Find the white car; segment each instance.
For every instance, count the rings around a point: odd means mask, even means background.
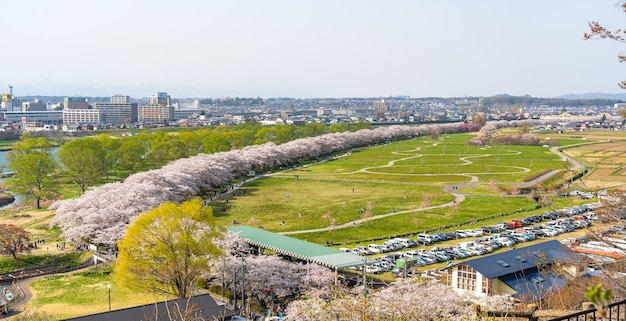
[[[555,236],[559,234],[559,232],[558,231],[551,228],[540,229],[545,234],[543,235],[550,236]]]
[[[362,255],[369,255],[373,254],[371,250],[363,246],[356,246],[354,250],[356,250],[362,253]]]
[[[367,248],[368,249],[373,253],[371,254],[377,254],[382,252],[380,248],[380,245],[374,244],[369,244]]]
[[[506,246],[510,247],[514,245],[516,243],[510,239],[505,237],[501,237],[501,238],[496,239],[496,241],[504,246]]]
[[[376,274],[381,273],[381,268],[377,266],[373,265],[367,265],[365,268],[365,272],[368,273]]]

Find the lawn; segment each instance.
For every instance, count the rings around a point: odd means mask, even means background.
[[[108,285],[110,285],[110,291],[111,309],[115,310],[119,309],[162,301],[165,298],[149,294],[142,294],[128,290],[112,281],[110,274],[112,269],[106,267],[102,268],[95,268],[70,274],[52,276],[48,276],[30,283],[29,287],[34,297],[23,310],[35,310],[51,314],[61,319],[109,311],[109,290]]]
[[[522,216],[529,216],[523,211],[536,209],[537,204],[525,197],[478,196],[474,197],[467,197],[465,201],[459,205],[458,209],[448,208],[443,208],[421,211],[405,214],[400,214],[372,221],[353,227],[323,232],[296,234],[291,236],[319,244],[331,243],[345,245],[353,245],[395,237],[400,235],[415,234],[430,230],[438,230],[443,227],[450,226],[449,228],[443,228],[443,230],[452,230],[461,229],[456,224],[468,223],[461,228],[486,225],[486,222],[477,222],[481,219],[493,217],[490,221],[494,222]],[[523,215],[517,212],[522,211]]]
[[[87,259],[89,255],[85,256],[85,253],[77,252],[69,252],[71,253],[66,253],[54,255],[43,254],[31,255],[27,255],[19,254],[15,260],[10,256],[6,255],[0,256],[0,274],[4,274],[13,272],[19,269],[29,269],[51,267],[71,267],[78,266]]]
[[[424,137],[355,150],[340,158],[279,173],[251,182],[229,198],[212,203],[219,224],[228,225],[233,221],[278,232],[328,228],[362,219],[368,203],[374,208],[372,216],[409,210],[414,213],[397,215],[364,223],[357,226],[329,231],[294,235],[296,237],[323,244],[329,241],[343,244],[416,232],[526,209],[535,208],[537,204],[525,197],[502,197],[502,190],[514,190],[521,181],[538,173],[563,168],[563,161],[543,146],[471,146],[464,143],[473,135],[455,134],[436,138]],[[471,185],[461,185],[459,192],[469,194],[461,204],[453,204],[454,197],[447,188],[453,185],[467,184],[471,181]],[[422,211],[422,207],[445,204],[449,207]]]
[[[329,223],[328,219],[322,218],[326,213],[330,213],[338,225],[364,217],[361,209],[367,208],[369,201],[373,207],[372,216],[392,212],[394,208],[399,211],[423,207],[426,198],[429,205],[437,205],[450,202],[455,198],[451,195],[443,192],[441,186],[419,186],[396,182],[392,183],[334,180],[316,180],[301,178],[268,177],[253,181],[240,189],[239,196],[213,203],[214,215],[220,224],[227,224],[235,220],[243,224],[262,226],[273,231],[286,231],[327,227]]]

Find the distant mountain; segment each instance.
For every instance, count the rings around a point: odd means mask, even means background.
[[[159,92],[166,92],[172,97],[178,98],[191,97],[241,97],[319,97],[319,94],[311,91],[294,88],[263,86],[252,88],[233,89],[227,88],[211,88],[196,86],[173,86],[153,84],[121,85],[107,85],[103,86],[87,85],[55,81],[56,80],[40,80],[27,83],[13,83],[13,89],[15,97],[32,96],[72,96],[109,97],[115,94],[121,94],[130,96],[136,98],[148,97],[150,93]],[[5,89],[0,88],[0,93],[8,92],[8,87]],[[0,80],[0,84],[7,83]]]
[[[111,95],[118,94],[128,95],[134,98],[148,97],[152,92],[167,92],[173,97],[210,97],[233,96],[243,96],[242,92],[227,89],[205,88],[186,86],[167,86],[152,84],[145,84],[126,86],[100,86],[82,85],[52,81],[36,81],[26,84],[14,84],[14,93],[16,97],[34,95],[41,96],[73,96],[110,97]]]
[[[582,94],[568,94],[557,97],[558,98],[575,100],[586,99],[601,99],[622,100],[626,100],[626,93],[613,94],[607,93],[586,93]]]

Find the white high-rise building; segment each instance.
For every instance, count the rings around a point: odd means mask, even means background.
[[[120,104],[130,103],[130,98],[129,96],[117,94],[118,95],[112,95],[110,99],[110,102],[113,103],[122,103]]]

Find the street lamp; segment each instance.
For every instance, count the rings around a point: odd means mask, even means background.
[[[108,292],[108,303],[109,311],[111,311],[111,285],[109,284],[107,284]]]
[[[298,213],[298,230],[300,230],[300,223],[301,217],[301,213]]]

